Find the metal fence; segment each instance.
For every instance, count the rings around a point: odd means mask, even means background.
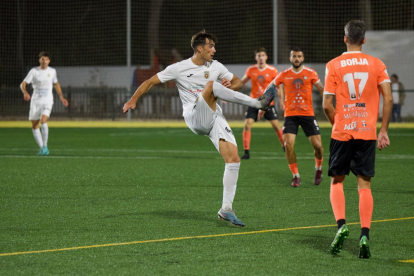
[[[95,88],[63,87],[64,95],[69,102],[69,106],[65,108],[56,93],[54,93],[54,104],[51,117],[58,120],[126,120],[127,117],[122,113],[122,107],[129,97],[129,93],[126,89],[108,88]],[[131,113],[131,119],[156,120],[178,120],[182,119],[182,104],[178,92],[176,88],[154,88],[150,92],[142,96],[137,103],[137,107]],[[21,91],[17,88],[2,88],[0,91],[0,120],[27,120],[31,103],[24,101]],[[230,120],[243,120],[247,107],[229,102],[223,102],[219,100],[218,102],[221,107],[226,118]],[[321,98],[315,90],[314,106],[317,117],[324,119],[321,103]],[[279,114],[279,118],[283,119],[283,114],[278,107],[278,101],[276,104]],[[246,89],[242,93],[249,94],[250,90]],[[134,87],[131,91],[135,91]],[[27,91],[31,94],[31,90]]]

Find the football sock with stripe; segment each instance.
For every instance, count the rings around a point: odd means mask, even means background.
[[[315,158],[315,169],[320,170],[322,169],[323,158],[321,159],[319,159]]]
[[[294,164],[288,164],[289,168],[291,171],[294,177],[295,176],[300,177],[298,171],[297,163],[292,163]]]

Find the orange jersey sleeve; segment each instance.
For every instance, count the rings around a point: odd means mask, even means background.
[[[326,77],[324,94],[331,94],[336,96],[336,102],[334,122],[331,137],[336,140],[343,141],[347,141],[352,139],[373,140],[377,140],[376,126],[379,110],[379,103],[380,99],[379,84],[386,82],[390,82],[385,65],[378,59],[360,52],[348,52],[328,62],[326,69]]]
[[[314,116],[313,102],[312,95],[313,85],[320,80],[315,70],[304,66],[300,72],[296,72],[289,68],[283,71],[279,74],[275,80],[275,83],[278,87],[280,84],[284,84],[285,102],[285,117],[294,116]]]

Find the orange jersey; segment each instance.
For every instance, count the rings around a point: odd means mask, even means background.
[[[320,80],[316,71],[303,65],[302,71],[298,72],[293,71],[291,68],[286,69],[279,73],[274,81],[275,85],[278,86],[282,83],[284,85],[285,99],[285,117],[294,116],[314,116],[313,102],[312,97],[312,91],[313,85],[320,81]]]
[[[272,66],[268,65],[263,69],[259,69],[258,65],[257,64],[249,67],[246,71],[245,75],[251,80],[252,84],[251,97],[254,98],[258,98],[263,95],[264,92],[267,87],[271,82],[277,75],[278,72],[276,68]],[[272,104],[273,106],[273,101]]]
[[[332,60],[327,64],[325,86],[324,94],[331,94],[335,96],[336,104],[334,122],[331,137],[336,140],[343,141],[347,141],[352,139],[373,140],[377,139],[376,123],[378,118],[380,97],[379,84],[386,82],[390,82],[385,66],[381,60],[358,51],[348,52]]]

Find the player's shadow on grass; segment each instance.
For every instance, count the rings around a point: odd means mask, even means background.
[[[157,216],[175,220],[177,219],[180,220],[199,220],[204,221],[212,218],[211,214],[210,212],[192,211],[194,210],[188,211],[182,210],[167,210],[165,211],[158,211],[150,212],[151,216]]]
[[[332,233],[332,238],[324,235],[297,235],[295,242],[302,247],[311,247],[326,254],[331,255],[330,250],[330,246],[335,236],[335,233]],[[339,257],[345,254],[358,255],[359,251],[359,240],[355,238],[348,238],[344,243],[343,249],[341,253],[334,257]],[[299,237],[305,237],[302,239]]]

